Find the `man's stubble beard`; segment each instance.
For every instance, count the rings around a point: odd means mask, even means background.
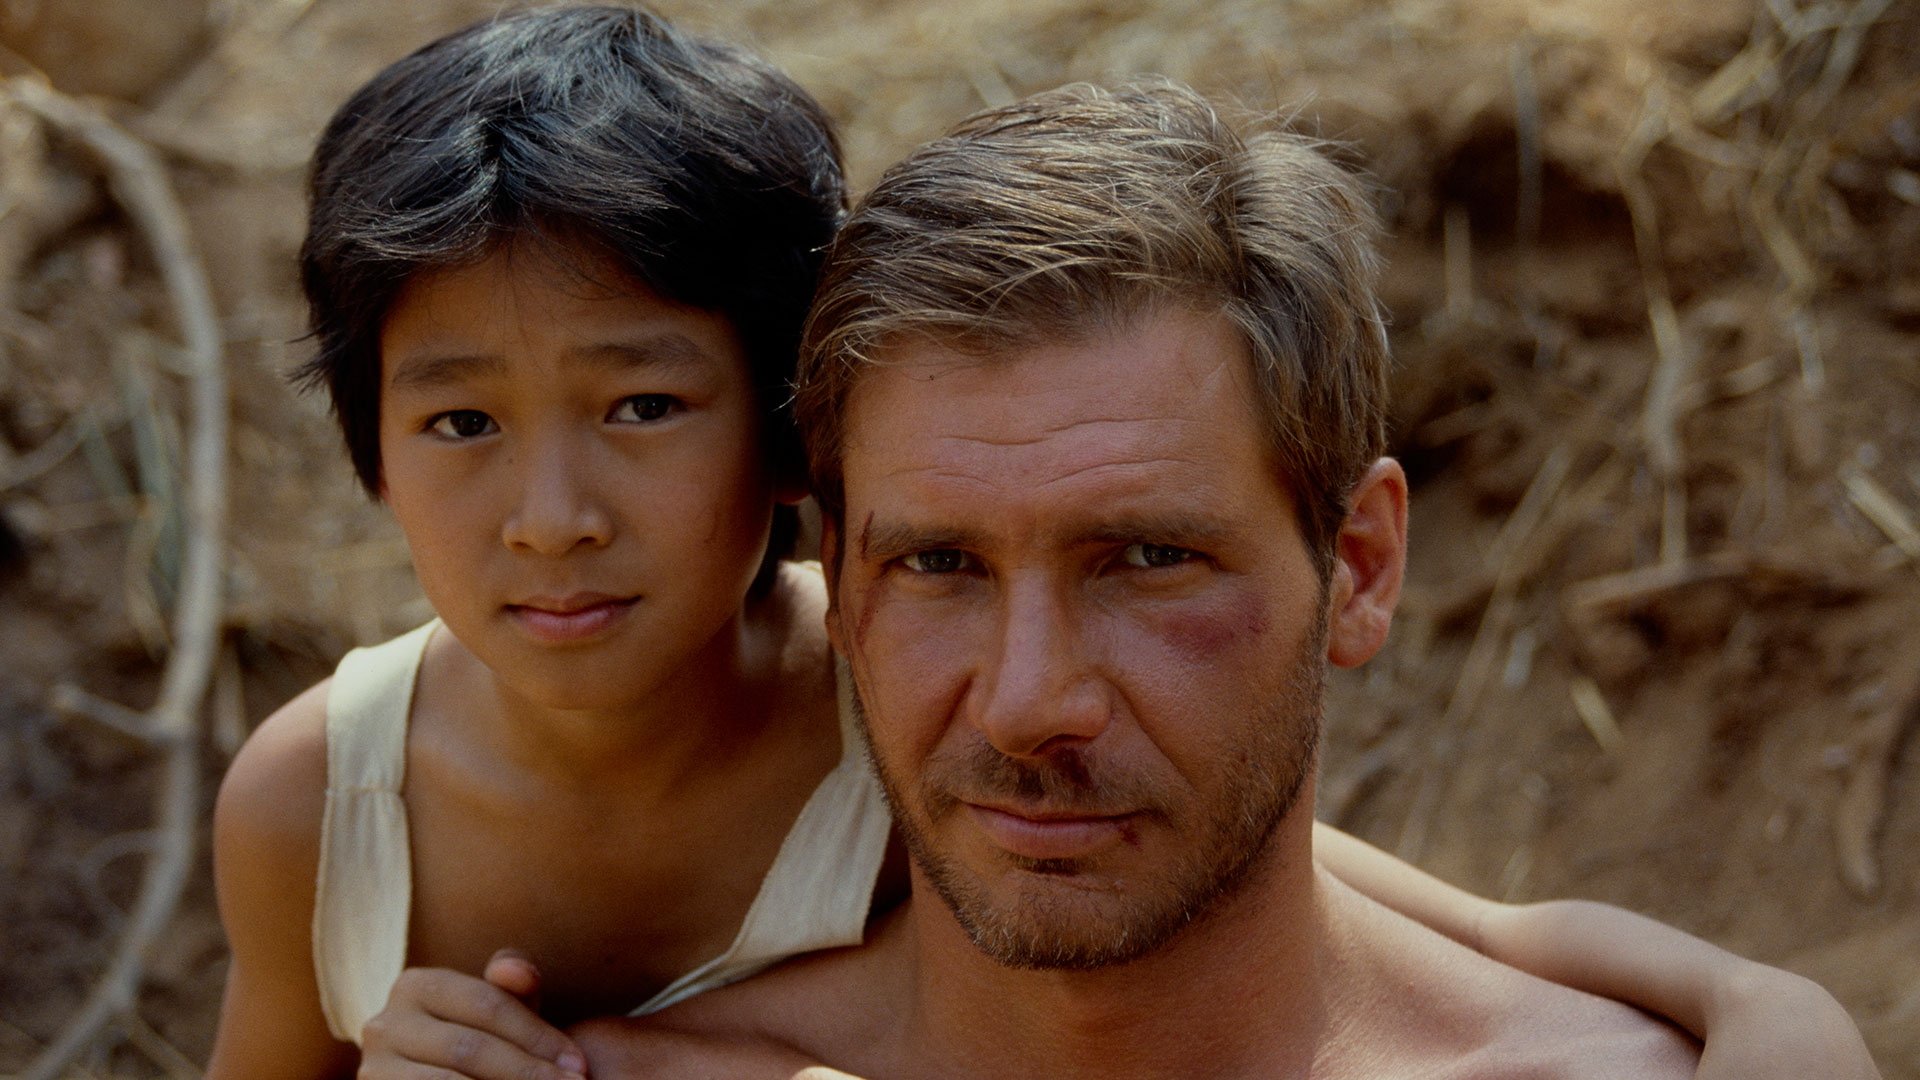
[[[1128,776],[1103,782],[1077,750],[1036,762],[1012,759],[982,741],[959,760],[931,760],[918,804],[908,804],[897,777],[879,760],[858,693],[851,702],[868,754],[913,861],[975,946],[995,962],[1018,969],[1087,970],[1127,963],[1154,952],[1244,888],[1256,876],[1276,829],[1293,811],[1316,763],[1326,676],[1327,623],[1323,589],[1321,611],[1279,693],[1246,728],[1246,751],[1221,762],[1229,771],[1205,817],[1194,825],[1197,842],[1193,856],[1165,869],[1151,887],[1103,894],[1092,889],[1063,894],[1065,882],[1045,883],[1075,872],[1074,860],[1038,860],[1005,856],[1036,879],[1013,904],[996,906],[981,883],[956,862],[936,850],[922,823],[962,810],[960,797],[937,779],[955,777],[968,797],[1044,798],[1051,809],[1073,808],[1092,815],[1134,809],[1151,823],[1168,824],[1178,819],[1155,783]]]

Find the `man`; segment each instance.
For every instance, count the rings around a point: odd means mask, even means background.
[[[867,1076],[1692,1076],[1692,1043],[1643,1014],[1499,966],[1365,900],[1313,866],[1311,806],[1325,662],[1358,665],[1382,645],[1398,594],[1405,549],[1406,479],[1382,453],[1387,351],[1374,299],[1373,220],[1357,183],[1300,139],[1272,133],[1241,139],[1191,92],[1154,85],[1114,93],[1070,88],[981,116],[889,171],[835,243],[808,333],[797,405],[825,515],[832,635],[856,677],[870,749],[914,858],[914,898],[873,931],[868,946],[805,960],[646,1021],[607,1021],[579,1031],[596,1075],[784,1075],[815,1061]]]

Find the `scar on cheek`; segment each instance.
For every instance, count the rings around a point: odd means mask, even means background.
[[[1184,654],[1204,658],[1229,650],[1240,642],[1257,638],[1267,632],[1269,621],[1263,604],[1253,596],[1217,601],[1199,610],[1184,611],[1166,616],[1161,623],[1162,637]]]

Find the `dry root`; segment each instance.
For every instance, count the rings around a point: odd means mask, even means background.
[[[164,777],[157,800],[153,849],[140,893],[112,961],[77,1014],[21,1076],[26,1080],[52,1080],[111,1027],[179,1075],[192,1075],[192,1066],[157,1037],[135,1013],[146,953],[175,911],[191,867],[199,826],[201,709],[218,652],[222,625],[227,485],[227,393],[222,338],[206,277],[166,170],[153,151],[94,109],[29,78],[0,84],[0,94],[99,159],[113,193],[152,249],[184,340],[184,374],[189,386],[188,438],[178,592],[167,633],[171,646],[157,701],[144,714],[71,691],[61,696],[68,707],[145,739],[164,755]]]

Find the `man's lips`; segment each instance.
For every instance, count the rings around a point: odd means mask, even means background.
[[[966,803],[967,809],[996,845],[1011,854],[1037,860],[1068,859],[1087,856],[1116,842],[1131,839],[1135,826],[1133,813],[1097,814],[1074,810],[1054,810],[1036,807]]]
[[[627,614],[639,600],[638,596],[621,597],[595,592],[582,592],[559,597],[539,596],[506,606],[507,613],[535,638],[555,642],[579,641],[602,633]]]

